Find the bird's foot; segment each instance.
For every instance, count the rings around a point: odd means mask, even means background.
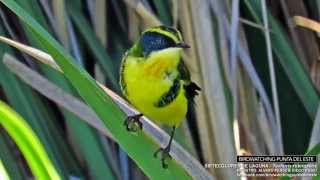
[[[140,118],[144,115],[142,114],[135,114],[137,115],[128,116],[125,121],[124,123],[124,127],[125,125],[128,132],[129,131],[135,132],[139,130],[140,129],[141,131],[143,127],[142,125],[142,121],[141,123]]]
[[[154,153],[154,157],[157,158],[157,156],[160,152],[161,154],[161,158],[162,166],[165,170],[168,166],[167,162],[166,164],[166,159],[172,159],[171,155],[170,154],[170,147],[168,146],[164,148],[160,148]]]

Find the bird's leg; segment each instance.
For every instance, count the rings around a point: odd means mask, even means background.
[[[162,167],[166,169],[168,166],[169,165],[165,162],[167,158],[172,158],[170,154],[170,150],[172,142],[176,127],[174,126],[173,125],[172,129],[169,142],[167,146],[164,148],[160,148],[154,153],[154,157],[157,157],[158,153],[161,153],[161,157]]]
[[[140,118],[144,115],[140,113],[141,114],[138,114],[130,116],[127,117],[124,123],[124,126],[126,126],[127,131],[131,131],[135,132],[139,129],[142,129],[143,128],[142,123],[140,120]]]

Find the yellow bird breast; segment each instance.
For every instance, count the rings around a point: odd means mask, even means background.
[[[156,104],[164,94],[168,92],[173,85],[173,79],[178,75],[177,67],[181,57],[181,49],[175,48],[171,48],[150,54],[146,60],[145,58],[128,56],[124,63],[124,67],[122,75],[126,86],[126,95],[129,101],[142,113],[147,117],[161,124],[172,125],[178,126],[184,118],[187,112],[187,100],[185,96],[185,91],[183,87],[183,81],[179,80],[178,94],[172,102],[160,107],[156,105]]]

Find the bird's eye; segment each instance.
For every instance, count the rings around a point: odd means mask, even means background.
[[[140,41],[142,46],[143,51],[145,56],[149,55],[152,51],[155,51],[175,46],[175,43],[171,38],[161,34],[154,32],[146,32],[142,37]]]

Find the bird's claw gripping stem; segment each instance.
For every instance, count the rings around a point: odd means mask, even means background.
[[[157,156],[160,152],[161,154],[161,158],[162,166],[164,169],[168,168],[168,163],[167,165],[166,160],[167,158],[172,159],[172,158],[169,152],[170,152],[170,147],[168,146],[164,148],[160,148],[154,153],[154,157],[157,158]]]
[[[124,122],[124,126],[126,126],[127,131],[130,131],[135,132],[139,129],[142,130],[143,126],[141,120],[140,122],[140,118],[144,115],[142,114],[136,114],[138,115],[128,116]]]

